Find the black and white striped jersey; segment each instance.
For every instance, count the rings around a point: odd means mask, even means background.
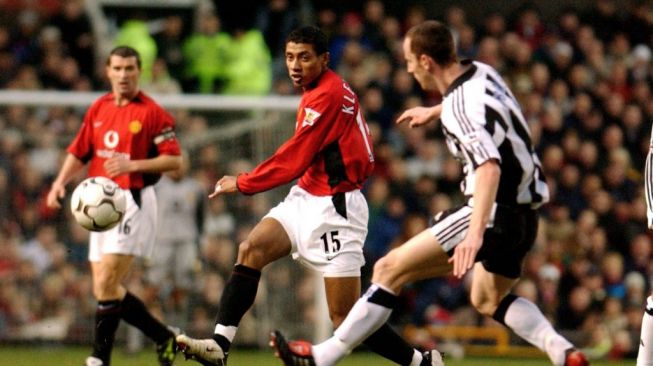
[[[532,144],[528,125],[515,98],[496,70],[488,65],[474,61],[466,60],[461,63],[470,67],[451,84],[445,94],[442,102],[441,125],[445,134],[448,147],[453,154],[462,161],[465,177],[460,187],[464,195],[471,197],[473,193],[476,168],[486,161],[492,159],[498,160],[502,169],[496,202],[505,205],[528,204],[535,208],[549,200],[549,192],[541,166]]]
[[[647,219],[649,228],[653,227],[653,131],[652,129],[651,137],[648,154],[646,160],[644,176],[645,190],[646,203],[647,209]]]

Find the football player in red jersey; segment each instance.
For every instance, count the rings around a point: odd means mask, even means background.
[[[120,224],[115,228],[102,232],[92,232],[90,236],[89,257],[91,264],[94,294],[98,301],[94,331],[93,354],[86,359],[85,366],[108,366],[116,330],[121,319],[138,328],[156,343],[160,365],[172,365],[176,353],[175,337],[177,333],[154,318],[146,308],[142,301],[128,291],[122,284],[135,257],[149,257],[153,249],[156,226],[156,200],[153,187],[162,172],[179,168],[181,162],[179,145],[174,132],[174,120],[167,112],[139,90],[140,56],[132,47],[121,46],[112,50],[106,63],[106,71],[112,90],[95,101],[86,113],[81,129],[68,148],[68,153],[47,197],[47,205],[52,208],[61,208],[59,200],[65,196],[65,185],[88,163],[88,176],[104,176],[112,179],[125,191],[127,198],[127,210]]]
[[[327,39],[324,33],[315,27],[304,27],[291,32],[286,42],[285,57],[289,75],[294,85],[302,88],[303,94],[298,110],[294,135],[271,156],[250,172],[234,176],[223,176],[216,184],[212,197],[223,194],[240,192],[249,195],[265,191],[298,179],[283,202],[272,209],[254,228],[245,241],[240,244],[237,262],[222,294],[213,337],[209,339],[193,339],[182,334],[176,340],[184,353],[204,365],[225,365],[229,349],[237,331],[241,319],[254,302],[262,269],[268,264],[290,254],[307,267],[323,274],[329,313],[333,324],[337,327],[361,294],[360,269],[364,263],[362,247],[367,234],[368,206],[360,189],[372,171],[374,159],[369,131],[360,111],[358,98],[349,85],[328,67]],[[421,365],[424,356],[404,341],[386,324],[367,340],[366,345],[379,354],[401,365]]]
[[[288,342],[278,330],[270,338],[277,353],[287,366],[333,366],[372,333],[386,322],[397,303],[402,288],[410,282],[453,275],[461,279],[470,269],[470,303],[479,313],[492,318],[547,354],[554,366],[588,366],[589,362],[585,355],[553,328],[552,324],[532,302],[510,292],[521,276],[523,259],[535,243],[538,224],[538,208],[549,200],[549,190],[531,141],[530,131],[519,104],[498,72],[489,65],[476,61],[458,59],[454,38],[449,28],[441,22],[429,20],[411,27],[404,37],[403,50],[407,72],[412,75],[424,91],[441,93],[443,102],[433,107],[414,107],[399,115],[398,123],[406,122],[412,127],[418,127],[432,121],[439,121],[450,152],[464,164],[461,190],[468,201],[458,206],[436,214],[432,226],[395,248],[375,263],[372,284],[355,305],[331,338],[313,346],[303,341]],[[439,354],[431,351],[432,365],[444,365]]]

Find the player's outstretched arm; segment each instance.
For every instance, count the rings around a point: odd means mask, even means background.
[[[65,187],[66,185],[74,174],[83,168],[84,164],[72,154],[68,153],[60,170],[47,195],[46,202],[47,207],[57,209],[61,208],[61,204],[59,200],[64,198],[66,192]]]
[[[413,128],[421,126],[427,124],[432,121],[436,121],[440,117],[442,110],[442,104],[437,105],[432,107],[422,107],[420,106],[411,108],[405,111],[397,118],[396,123],[398,124],[402,123],[407,122],[409,123],[409,127]]]

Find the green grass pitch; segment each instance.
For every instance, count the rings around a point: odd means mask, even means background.
[[[10,346],[0,344],[0,366],[82,366],[85,358],[90,352],[90,347],[48,346]],[[545,359],[511,359],[469,357],[459,360],[445,359],[445,366],[550,366],[551,364]],[[282,366],[281,362],[273,356],[272,351],[260,351],[235,349],[229,357],[229,366]],[[156,357],[153,350],[150,352],[144,351],[134,355],[127,355],[118,347],[113,353],[112,366],[157,366]],[[341,362],[338,366],[390,366],[394,364],[382,359],[378,356],[362,351],[354,353]],[[592,366],[634,365],[634,360],[624,360],[616,362],[596,361],[592,362]],[[175,362],[175,366],[195,366],[200,364],[190,361],[185,361],[182,355]]]

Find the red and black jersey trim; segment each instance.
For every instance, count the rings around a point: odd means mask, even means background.
[[[336,141],[331,144],[326,146],[323,152],[325,168],[325,172],[327,173],[329,186],[333,188],[342,182],[347,180],[346,170],[341,150],[339,145]],[[347,218],[346,201],[344,193],[337,193],[332,196],[332,201],[336,210],[342,217]]]

